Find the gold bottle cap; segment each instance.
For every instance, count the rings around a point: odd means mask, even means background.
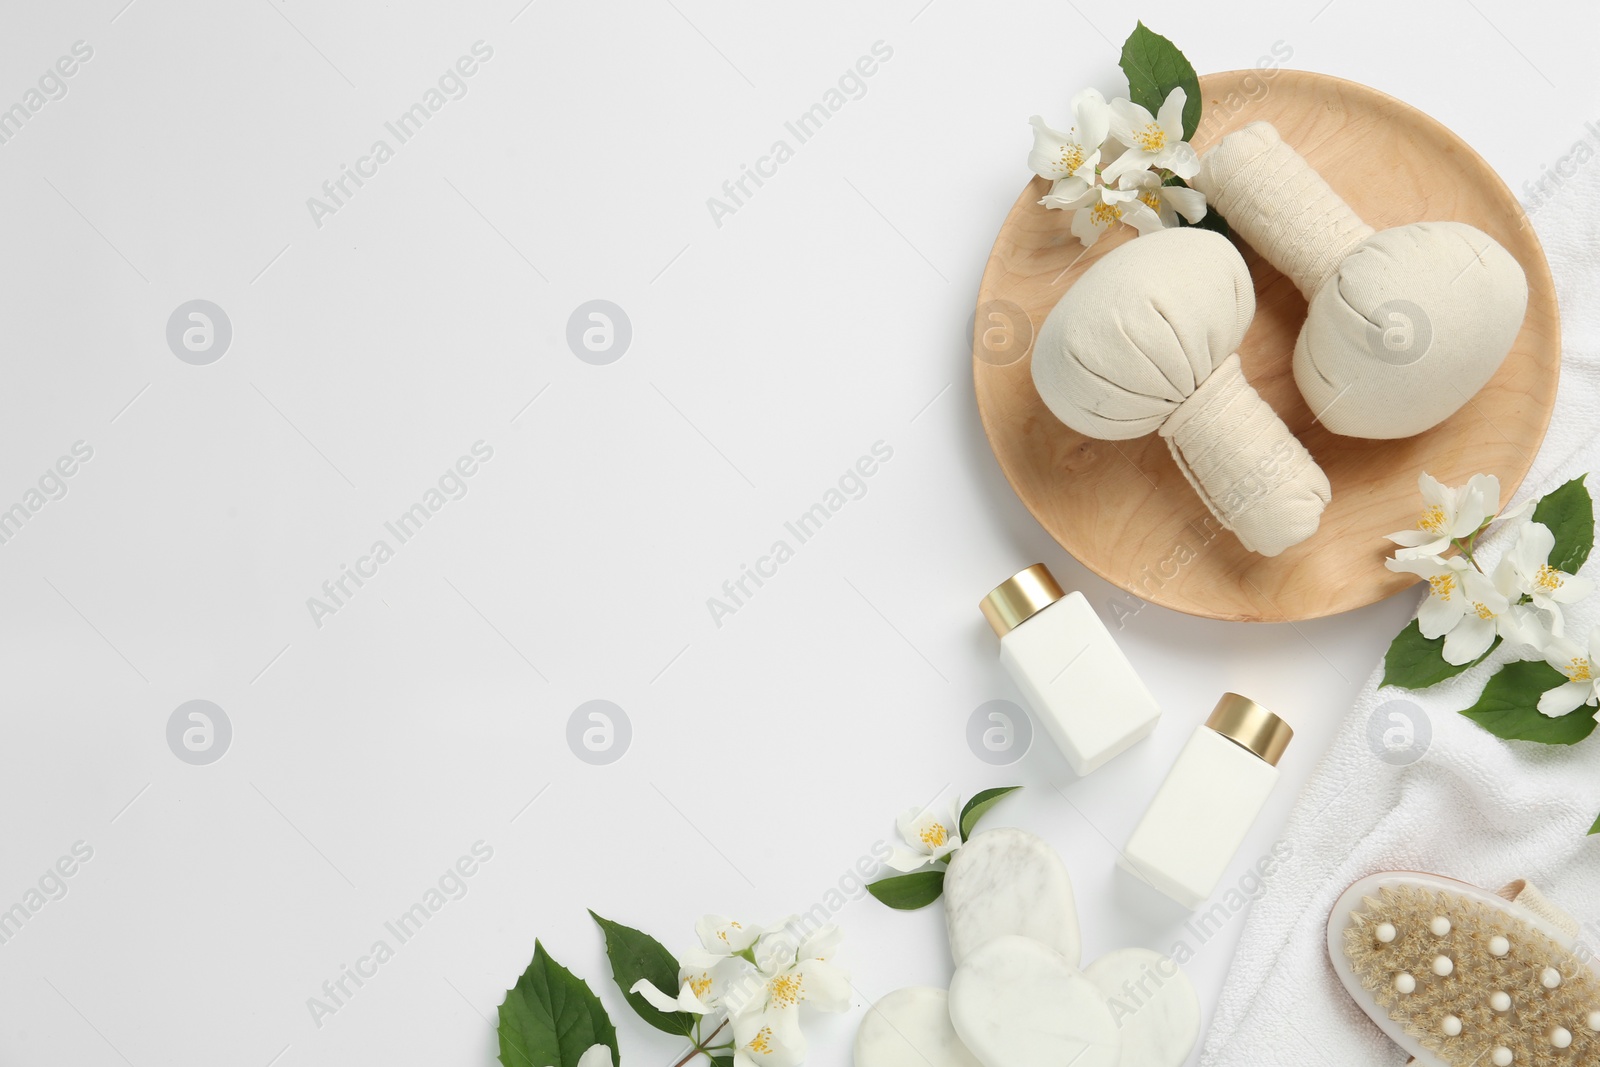
[[[980,603],[980,609],[997,636],[1001,637],[1035,614],[1064,597],[1064,592],[1044,564],[1036,564],[1014,575],[989,593]]]
[[[1285,721],[1255,702],[1234,693],[1223,694],[1205,725],[1211,729],[1275,767],[1293,736],[1293,730]]]

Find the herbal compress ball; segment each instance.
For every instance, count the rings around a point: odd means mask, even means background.
[[[1419,222],[1375,233],[1266,122],[1255,122],[1227,136],[1204,159],[1193,183],[1238,234],[1296,285],[1310,303],[1294,353],[1294,378],[1313,413],[1333,432],[1354,437],[1388,439],[1408,437],[1431,428],[1452,415],[1489,381],[1505,358],[1519,332],[1527,304],[1527,277],[1511,254],[1481,230],[1459,222]]]
[[[1132,439],[1156,430],[1166,439],[1175,461],[1213,514],[1250,550],[1272,557],[1314,534],[1331,493],[1327,477],[1243,376],[1236,351],[1255,313],[1254,289],[1244,261],[1225,237],[1204,230],[1186,228],[1161,231],[1124,243],[1087,269],[1048,316],[1035,346],[1031,373],[1042,399],[1061,422],[1087,436],[1108,440]]]

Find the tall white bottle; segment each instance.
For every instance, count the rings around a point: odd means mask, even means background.
[[[1123,850],[1118,865],[1192,910],[1213,894],[1278,779],[1277,764],[1292,737],[1290,726],[1265,708],[1235,693],[1223,695],[1207,722],[1195,729]]]
[[[1000,658],[1034,713],[1078,775],[1087,775],[1149,734],[1160,717],[1160,707],[1081,593],[1065,594],[1044,564],[1036,564],[1011,577],[983,598],[979,607],[1000,640]]]

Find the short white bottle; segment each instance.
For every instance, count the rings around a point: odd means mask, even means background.
[[[1000,640],[1000,658],[1039,721],[1079,776],[1088,774],[1151,733],[1161,713],[1156,701],[1081,593],[1065,594],[1044,564],[1036,564],[1011,577],[982,599],[979,607]]]
[[[1196,728],[1135,829],[1118,862],[1121,867],[1191,910],[1212,896],[1279,777],[1278,762],[1294,733],[1288,724],[1269,710],[1237,694],[1225,693],[1204,725]]]

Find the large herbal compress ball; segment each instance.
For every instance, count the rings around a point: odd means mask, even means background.
[[[1400,439],[1428,430],[1453,414],[1490,380],[1510,350],[1521,327],[1528,298],[1525,273],[1511,254],[1481,230],[1460,222],[1418,222],[1375,233],[1267,123],[1258,121],[1228,135],[1205,157],[1193,183],[1251,246],[1295,283],[1308,300],[1308,314],[1293,355],[1296,382],[1316,417],[1333,432],[1361,438]]]
[[[1119,441],[1158,431],[1167,441],[1176,462],[1213,514],[1251,550],[1271,557],[1313,535],[1332,493],[1325,475],[1243,376],[1236,352],[1255,312],[1254,290],[1245,263],[1227,239],[1207,231],[1185,227],[1142,236],[1115,249],[1085,271],[1048,316],[1034,348],[1032,375],[1042,399],[1061,422],[1090,437]]]

